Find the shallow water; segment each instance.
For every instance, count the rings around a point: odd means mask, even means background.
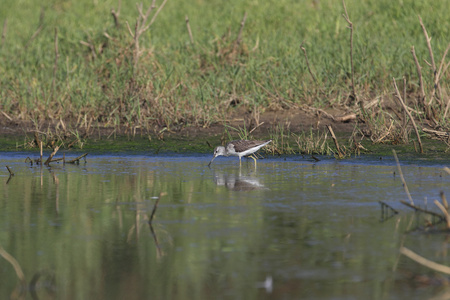
[[[327,160],[316,163],[299,158],[259,160],[256,170],[252,161],[243,161],[241,169],[237,158],[218,158],[208,169],[209,156],[90,155],[78,165],[53,164],[51,168],[34,166],[24,163],[27,154],[1,153],[0,196],[0,245],[4,250],[0,262],[0,298],[5,299],[17,294],[27,299],[314,299],[422,299],[450,292],[435,273],[399,254],[399,247],[404,246],[436,262],[450,265],[448,234],[427,234],[416,228],[424,222],[398,200],[407,200],[394,162],[390,160],[355,159],[346,161]],[[432,203],[443,190],[449,195],[450,177],[443,172],[441,163],[408,161],[402,168],[413,199],[420,205],[428,198],[428,207],[437,211]],[[399,211],[397,215],[382,220],[380,201],[384,201]],[[160,200],[151,226],[148,221],[159,193],[166,193]],[[16,173],[9,179],[6,164]],[[17,270],[22,270],[24,281],[18,279]],[[420,281],[418,277],[427,279],[432,283]]]

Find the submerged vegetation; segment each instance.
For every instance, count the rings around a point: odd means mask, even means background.
[[[356,124],[349,146],[359,152],[361,139],[369,140],[373,143],[404,144],[413,141],[418,153],[423,151],[421,138],[430,137],[442,140],[449,146],[449,48],[450,8],[446,0],[428,1],[319,1],[195,1],[191,3],[175,0],[139,4],[123,1],[55,1],[47,3],[9,1],[0,12],[2,35],[0,43],[0,123],[28,124],[34,130],[45,132],[51,127],[54,135],[66,136],[68,144],[75,140],[81,148],[85,137],[95,135],[102,127],[134,133],[139,132],[160,137],[167,131],[175,131],[187,127],[207,128],[216,123],[228,125],[232,115],[246,113],[254,129],[260,126],[265,113],[297,110],[338,123],[352,121]],[[270,151],[330,154],[332,141],[326,130],[318,131],[314,123],[307,132],[292,132],[285,125],[274,124],[267,134],[275,141]]]

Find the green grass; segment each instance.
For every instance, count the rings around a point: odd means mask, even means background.
[[[115,126],[141,126],[149,129],[152,125],[172,127],[189,125],[206,126],[224,119],[234,109],[229,105],[233,99],[249,107],[280,109],[304,104],[319,107],[344,104],[351,91],[350,80],[349,31],[342,15],[343,7],[341,1],[247,1],[229,0],[189,1],[169,0],[152,26],[141,36],[140,46],[143,51],[137,69],[133,68],[134,41],[128,32],[126,21],[133,30],[138,13],[134,1],[122,1],[119,19],[120,27],[116,28],[110,12],[112,8],[117,9],[118,1],[16,1],[6,0],[0,13],[0,27],[7,19],[6,36],[0,47],[0,110],[16,120],[48,121],[57,122],[60,118],[76,127],[83,124]],[[423,60],[430,61],[426,44],[417,16],[421,15],[432,41],[435,58],[438,65],[450,38],[450,8],[447,0],[427,1],[380,1],[347,1],[346,5],[354,27],[354,60],[357,91],[362,99],[392,93],[392,78],[408,78],[408,92],[413,94],[418,91],[417,74],[409,48],[414,45],[421,65],[428,93],[432,88],[432,73]],[[312,80],[299,45],[303,40],[317,83]],[[248,13],[240,46],[234,45],[244,13]],[[188,16],[196,45],[190,44],[184,16]],[[58,31],[58,58],[55,74],[55,27]],[[85,45],[81,41],[93,45],[95,54]],[[441,82],[449,82],[448,71]],[[35,38],[30,37],[40,28]]]

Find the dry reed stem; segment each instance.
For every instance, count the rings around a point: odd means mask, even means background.
[[[411,196],[405,180],[403,174],[402,169],[401,169],[399,161],[395,150],[393,148],[392,152],[393,151],[394,158],[395,158],[398,170],[402,183],[411,205],[414,205],[414,202]]]
[[[41,141],[39,141],[40,153],[40,163],[42,166],[43,156],[43,142]]]
[[[185,19],[187,28],[191,44],[194,45],[194,40],[190,25],[188,16],[186,14]]]
[[[134,42],[134,50],[133,54],[134,62],[134,68],[133,70],[135,76],[138,65],[140,56],[141,56],[142,52],[140,48],[139,41],[140,36],[149,29],[156,19],[160,12],[166,4],[167,0],[164,0],[163,2],[154,14],[151,20],[148,23],[148,19],[151,13],[155,8],[156,0],[153,0],[151,4],[144,15],[143,10],[143,4],[141,3],[136,5],[138,10],[139,15],[136,20],[135,26],[134,33],[132,31],[127,21],[126,24],[130,34],[133,38]]]
[[[448,212],[446,208],[437,200],[434,201],[434,202],[437,207],[442,211],[445,217],[446,223],[446,228],[449,229],[450,229],[450,217]]]
[[[340,149],[338,141],[331,126],[332,125],[327,125],[327,129],[328,129],[331,135],[337,149],[339,158],[343,158],[344,156]]]
[[[408,133],[407,129],[408,121],[407,114],[405,111],[403,114],[402,131],[403,135],[403,139],[407,144],[408,142]],[[403,98],[405,102],[405,106],[406,105],[407,99],[407,87],[406,89],[407,83],[406,78],[407,77],[403,76]]]
[[[4,111],[0,111],[2,114],[3,115],[10,121],[14,120],[11,118],[13,117],[11,117],[6,113]]]
[[[393,78],[393,81],[397,96],[397,98],[400,102],[404,110],[407,114],[409,117],[411,121],[418,140],[419,145],[420,149],[420,153],[424,153],[422,144],[418,130],[414,120],[411,114],[407,108],[401,96],[397,86],[395,78]]]
[[[0,46],[1,48],[4,44],[4,42],[6,38],[7,30],[7,26],[8,22],[6,21],[9,19],[5,18],[3,25],[2,35],[1,38],[1,42]]]
[[[434,59],[434,57],[431,45],[431,39],[428,35],[427,31],[424,24],[423,23],[422,18],[418,14],[419,21],[425,37],[426,39],[428,49],[431,60],[431,64],[433,71],[434,75],[436,72],[436,67]]]
[[[42,7],[39,19],[39,24],[37,29],[30,38],[27,42],[25,46],[25,49],[27,49],[29,45],[37,36],[42,30],[44,26],[43,21],[44,21],[45,11]]]
[[[446,197],[444,191],[440,191],[440,194],[441,200],[446,210],[448,211],[449,206],[448,205],[448,201],[447,203]]]
[[[416,55],[414,46],[411,46],[411,52],[413,56],[415,63],[419,79],[419,84],[421,96],[420,102],[422,102],[420,104],[425,107],[427,106],[423,80],[422,73],[421,69],[422,69]]]
[[[446,120],[448,111],[449,111],[450,105],[450,98],[448,97],[448,93],[447,95],[447,105],[446,105],[442,119],[442,120]],[[450,64],[450,61],[449,64],[448,63],[447,68]]]
[[[445,59],[450,49],[450,44],[449,44],[444,52],[439,68],[439,69],[435,75],[434,82],[434,87],[431,95],[430,98],[434,98],[437,90],[439,93],[438,98],[442,109],[444,104],[442,95],[442,91],[440,87],[439,82],[441,79],[441,75],[445,74],[446,71],[449,64],[448,64],[444,67]],[[443,69],[444,68],[444,71],[442,71]]]
[[[441,75],[445,74],[446,71],[449,65],[448,63],[444,68],[445,59],[450,49],[450,44],[449,44],[444,52],[444,53],[442,57],[440,65],[435,78],[435,86],[438,85],[439,82],[441,78]]]
[[[89,43],[84,41],[80,41],[80,45],[81,44],[88,47],[91,51],[93,58],[95,59],[97,56],[95,49],[95,47],[92,42]]]
[[[432,102],[434,97],[435,92],[434,92],[437,88],[440,92],[440,88],[439,85],[437,81],[437,70],[435,62],[431,44],[431,37],[429,37],[426,29],[421,17],[420,18],[420,14],[418,17],[425,37],[431,61],[431,65],[434,79],[434,83],[435,83],[433,92],[433,96],[429,98],[428,103],[430,106]]]
[[[54,44],[55,54],[55,58],[53,70],[53,75],[51,88],[51,92],[52,94],[51,99],[54,100],[53,97],[55,93],[55,88],[56,76],[58,64],[59,55],[58,46],[58,30],[56,27],[55,29]]]
[[[450,276],[450,267],[440,264],[437,263],[427,259],[404,247],[401,247],[399,252],[418,263],[431,269],[445,274],[449,274]]]
[[[315,83],[317,84],[317,80],[311,69],[307,54],[305,47],[303,47],[303,43],[305,42],[302,42],[300,46],[300,48],[304,53],[305,58],[308,69],[309,72]]]
[[[351,74],[352,90],[353,96],[357,103],[359,102],[356,93],[356,89],[354,79],[354,71],[353,52],[353,24],[350,20],[349,17],[345,3],[345,0],[343,0],[343,5],[345,13],[343,16],[349,26],[348,27],[350,30],[350,52],[351,70]]]
[[[240,28],[236,41],[236,45],[239,45],[241,43],[242,39],[243,28],[244,28],[247,16],[247,12],[245,12],[244,15],[243,19],[241,20],[241,24]]]

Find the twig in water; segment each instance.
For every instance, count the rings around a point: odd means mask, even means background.
[[[414,206],[414,202],[411,196],[405,180],[403,174],[402,169],[401,169],[399,161],[395,150],[392,150],[394,155],[395,161],[396,159],[397,166],[401,180],[403,184],[403,186],[410,202],[410,204]]]
[[[50,163],[53,157],[57,152],[59,150],[60,146],[56,146],[53,151],[45,162],[45,163],[43,164],[48,166]]]
[[[39,141],[40,153],[40,162],[39,160],[40,165],[42,165],[43,159],[43,143],[40,139]]]
[[[88,155],[88,153],[84,153],[86,154],[81,155],[78,157],[69,161],[66,161],[66,163],[72,163],[72,164],[78,161],[82,158]],[[64,158],[65,160],[65,157]]]
[[[444,206],[437,200],[434,201],[434,202],[438,207],[444,214],[446,222],[447,228],[448,229],[450,229],[450,217],[448,212]]]
[[[10,168],[8,168],[10,167],[6,165],[6,167],[9,172],[10,176],[14,176],[14,174]]]
[[[407,202],[402,200],[400,200],[401,203],[407,206],[416,210],[430,215],[438,218],[443,221],[445,221],[445,217],[442,215],[435,212],[431,211],[428,210]]]
[[[413,127],[417,137],[420,149],[420,153],[424,153],[422,144],[418,130],[414,120],[411,114],[407,108],[401,96],[397,86],[395,78],[393,78],[393,81],[396,92],[397,98],[400,102],[405,112],[406,112],[410,119],[413,125]]]
[[[387,207],[387,208],[391,209],[394,214],[398,214],[399,212],[391,206],[383,201],[379,201],[379,202],[382,206],[383,207]]]
[[[349,17],[345,3],[345,0],[343,0],[343,5],[345,13],[343,16],[347,23],[348,23],[348,27],[350,30],[350,52],[351,70],[351,74],[352,90],[353,96],[357,104],[359,102],[356,93],[356,91],[354,79],[354,72],[353,53],[353,24],[350,20]]]
[[[164,192],[160,192],[160,194],[157,199],[155,203],[150,217],[148,222],[151,224],[157,209],[158,204],[162,196],[164,196],[168,194]]]
[[[431,269],[445,274],[449,274],[450,276],[450,267],[431,261],[419,255],[405,247],[401,247],[399,252],[420,264],[425,266]]]
[[[153,228],[153,226],[151,222],[148,223],[148,224],[156,246],[158,254],[158,258],[162,257],[163,253],[161,248],[156,234]]]
[[[448,205],[448,201],[447,203],[446,197],[444,191],[440,191],[440,194],[441,200],[446,210],[448,211],[449,206]]]
[[[187,15],[186,14],[185,19],[187,28],[190,39],[191,44],[194,45],[194,40],[191,29],[189,22],[189,19]]]

